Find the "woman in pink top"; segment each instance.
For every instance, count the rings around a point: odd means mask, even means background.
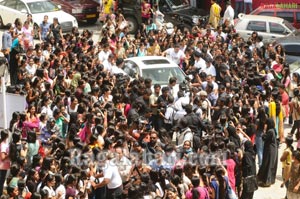
[[[26,49],[30,46],[33,46],[33,34],[34,36],[33,28],[30,26],[28,21],[25,21],[23,26],[22,29],[23,37],[24,41],[24,45]]]
[[[3,130],[1,131],[0,148],[1,152],[0,157],[0,196],[1,196],[3,192],[3,188],[4,184],[6,178],[7,170],[9,170],[10,166],[9,151],[9,147],[8,134],[9,136],[8,130]]]
[[[229,181],[229,183],[233,191],[235,192],[236,189],[235,188],[236,186],[235,173],[236,162],[233,160],[232,155],[230,151],[227,151],[227,159],[223,162],[226,167],[228,177]]]
[[[199,176],[195,175],[194,175],[191,180],[193,186],[194,187],[190,189],[190,190],[186,192],[186,199],[195,199],[193,198],[201,199],[205,199],[209,198],[209,194],[206,188],[205,187],[201,187],[200,184],[200,180]]]
[[[147,0],[144,0],[141,5],[142,16],[142,20],[144,24],[146,24],[148,20],[149,18],[150,20],[151,14],[151,4],[149,4]]]

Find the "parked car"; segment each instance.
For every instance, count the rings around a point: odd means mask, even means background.
[[[273,42],[273,46],[276,48],[279,44],[282,45],[285,51],[286,57],[286,62],[290,64],[296,62],[296,61],[300,62],[300,36],[298,35],[296,36],[290,36],[286,37],[278,38]]]
[[[259,6],[258,8],[251,12],[252,15],[256,15],[271,16],[279,17],[284,19],[290,22],[295,28],[299,29],[300,27],[300,4],[294,3],[278,3],[274,4],[267,4]]]
[[[79,21],[85,21],[90,24],[93,24],[97,22],[99,15],[99,1],[98,3],[92,0],[51,0],[56,4],[61,6],[62,10],[72,15]]]
[[[287,21],[281,18],[277,17],[262,16],[256,15],[246,15],[242,13],[238,15],[238,19],[235,25],[235,28],[237,32],[241,35],[241,37],[247,40],[255,30],[259,35],[263,36],[263,40],[269,41],[273,40],[277,38],[291,35],[296,34],[297,30]]]
[[[125,59],[124,64],[123,70],[132,78],[136,78],[140,77],[153,79],[152,80],[152,84],[159,84],[163,87],[168,85],[169,78],[172,77],[177,77],[177,84],[174,91],[177,93],[179,89],[179,83],[181,83],[186,79],[186,75],[185,74],[179,66],[174,62],[165,57],[159,56],[146,56],[142,57],[134,57]]]
[[[35,35],[38,35],[39,26],[43,20],[44,16],[48,15],[49,22],[52,22],[54,17],[57,17],[62,28],[62,32],[67,32],[71,31],[73,27],[78,27],[77,20],[71,15],[61,10],[60,7],[53,3],[49,0],[0,0],[0,27],[14,22],[16,18],[20,18],[22,21],[26,20],[28,14],[32,14],[32,17],[34,25],[34,29]]]
[[[293,73],[297,73],[300,74],[300,61],[296,61],[294,62],[289,64],[290,72],[290,76],[292,80]]]
[[[208,11],[201,9],[194,8],[186,4],[185,4],[183,0],[159,0],[158,3],[159,10],[164,14],[164,22],[170,22],[175,25],[182,28],[186,28],[190,30],[193,26],[197,24],[199,20],[203,21],[203,25],[208,19]],[[129,24],[129,29],[130,33],[135,33],[142,22],[141,17],[141,6],[142,0],[122,0],[122,6],[121,8],[125,18]]]

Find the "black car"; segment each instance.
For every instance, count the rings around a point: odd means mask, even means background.
[[[297,36],[291,36],[278,38],[274,41],[273,46],[276,48],[277,45],[281,44],[283,47],[285,51],[286,57],[286,62],[290,64],[296,62],[296,61],[300,62],[300,35],[295,35]]]
[[[159,0],[158,6],[160,11],[165,15],[164,18],[165,22],[170,22],[182,29],[186,28],[187,29],[191,30],[194,25],[198,24],[200,19],[202,24],[205,24],[208,19],[208,11],[202,9],[194,8],[186,4],[185,4],[183,0]],[[122,0],[120,7],[125,18],[129,24],[130,33],[135,33],[142,22],[141,17],[141,6],[142,0]]]

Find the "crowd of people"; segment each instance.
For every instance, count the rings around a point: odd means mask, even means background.
[[[9,25],[2,38],[2,52],[8,62],[10,77],[10,91],[25,96],[27,104],[26,111],[14,112],[8,129],[1,130],[0,146],[1,150],[0,163],[0,199],[13,198],[38,199],[69,199],[73,198],[92,199],[135,198],[202,199],[252,199],[257,186],[268,187],[275,183],[278,160],[282,162],[283,186],[287,186],[287,199],[300,198],[300,152],[300,110],[299,93],[300,77],[298,73],[290,74],[289,66],[285,61],[285,50],[279,45],[275,47],[264,42],[263,37],[255,32],[246,40],[242,38],[235,32],[231,19],[226,17],[222,20],[213,19],[213,24],[195,26],[190,30],[183,30],[175,26],[173,32],[169,32],[164,28],[158,29],[153,24],[152,17],[143,24],[134,37],[128,34],[128,25],[121,12],[112,13],[108,7],[98,41],[94,41],[92,31],[84,30],[81,34],[75,26],[71,33],[62,34],[58,18],[49,23],[46,15],[38,35],[34,34],[31,16],[26,19],[16,19],[14,24]],[[152,79],[140,77],[133,79],[127,76],[123,69],[125,58],[150,55],[165,56],[177,63],[188,77],[185,82],[178,82],[177,77],[170,77],[168,85],[153,84]],[[284,136],[284,123],[294,125],[288,137]],[[280,145],[287,147],[279,158],[278,149]],[[232,16],[232,6],[227,4],[228,11],[226,16]],[[298,141],[297,150],[293,148],[294,134]],[[36,45],[32,39],[35,35],[40,41]],[[179,93],[173,92],[179,84]]]

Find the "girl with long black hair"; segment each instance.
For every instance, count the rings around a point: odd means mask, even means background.
[[[9,170],[10,166],[9,149],[9,144],[8,139],[9,135],[8,130],[3,130],[1,131],[0,146],[0,183],[0,196],[2,195],[4,184],[6,177],[7,171]]]

